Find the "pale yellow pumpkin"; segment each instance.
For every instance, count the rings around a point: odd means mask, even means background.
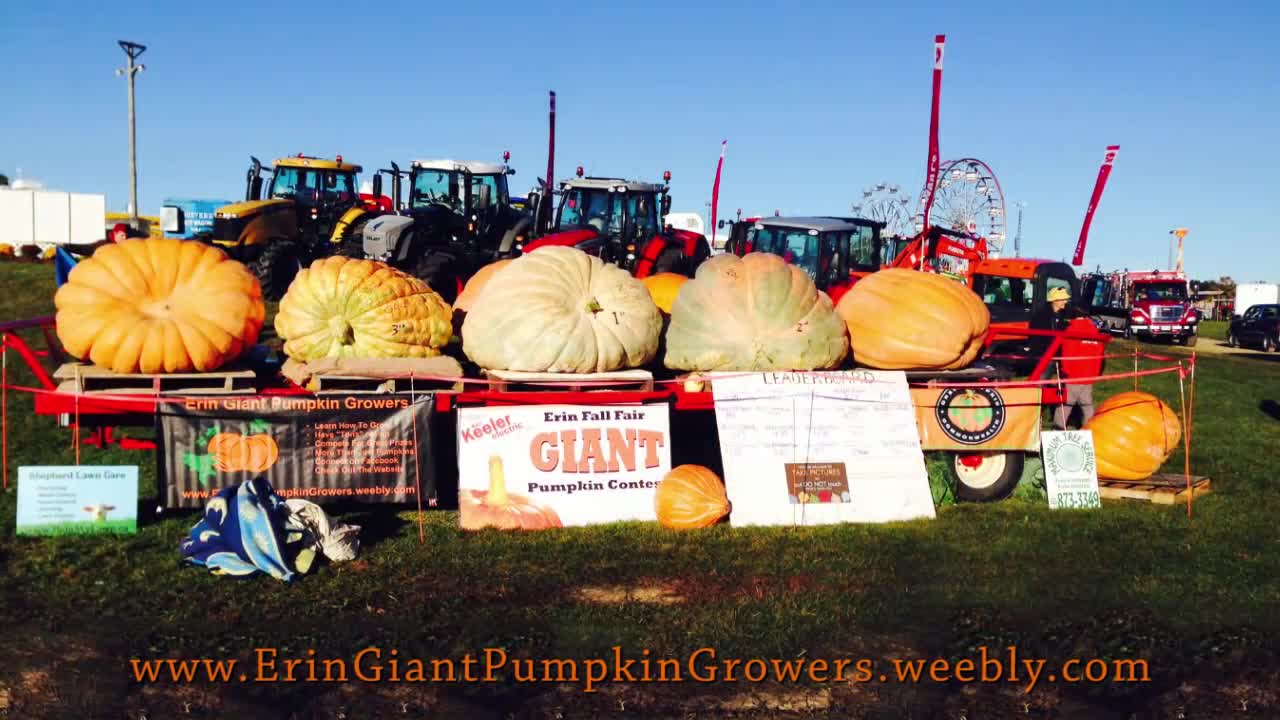
[[[55,295],[57,335],[69,354],[120,373],[170,373],[213,370],[238,357],[256,342],[266,315],[259,282],[249,270],[216,247],[193,241],[148,238],[127,240],[98,247],[93,256],[77,263]]]
[[[642,283],[624,270],[574,248],[551,246],[520,257],[501,270],[500,281],[488,285],[467,314],[462,327],[463,350],[472,361],[485,369],[573,373],[603,372],[642,366],[655,356],[662,326],[661,314]]]
[[[804,271],[769,253],[750,253],[740,258],[731,254],[717,255],[699,266],[695,278],[682,286],[673,305],[671,321],[666,337],[665,365],[672,369],[710,371],[816,370],[837,367],[849,352],[844,324],[834,311],[829,296],[817,290],[813,281]]]
[[[285,341],[284,352],[295,360],[303,362],[327,357],[346,358],[417,358],[438,356],[452,334],[452,313],[448,304],[423,281],[377,261],[334,256],[317,261],[297,274],[281,301],[275,323],[277,334]]]
[[[879,369],[927,369],[946,370],[962,368],[971,364],[981,350],[990,322],[990,314],[982,300],[964,284],[937,274],[905,269],[887,269],[871,274],[860,280],[841,299],[835,310],[847,324],[855,364]]]

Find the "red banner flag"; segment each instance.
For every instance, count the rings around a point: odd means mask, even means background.
[[[556,95],[554,91],[549,91],[550,102],[549,119],[549,133],[547,167],[545,181],[544,195],[537,213],[539,217],[534,218],[535,228],[544,228],[550,228],[554,205],[553,200],[555,187],[554,170],[555,136],[555,101]]]
[[[935,40],[935,52],[932,85],[932,96],[930,120],[928,162],[926,174],[926,183],[923,214],[923,232],[927,232],[930,225],[930,214],[936,190],[940,163],[939,148],[939,117],[941,84],[945,43],[945,35],[936,35]]]
[[[713,247],[717,224],[718,197],[721,177],[721,172],[724,159],[727,140],[722,140],[722,146],[719,160],[717,166],[712,194],[711,209],[711,220],[710,237]]]
[[[1118,144],[1107,147],[1084,219],[1077,246],[1071,263],[1076,266],[1082,266],[1088,234],[1094,213],[1104,189],[1119,149]]]

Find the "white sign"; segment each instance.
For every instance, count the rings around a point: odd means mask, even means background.
[[[935,516],[911,395],[903,372],[859,371],[800,373],[711,374],[727,493],[732,506],[730,520],[733,525],[814,525],[847,522],[883,522]]]
[[[16,530],[18,535],[62,535],[136,532],[138,470],[137,466],[21,466],[18,475]]]
[[[460,408],[458,414],[459,517],[463,528],[541,529],[546,527],[577,526],[626,520],[655,520],[654,495],[656,487],[671,468],[669,405],[551,405]]]
[[[1041,433],[1042,453],[1050,509],[1100,508],[1101,504],[1095,452],[1091,430],[1074,431],[1046,431]]]

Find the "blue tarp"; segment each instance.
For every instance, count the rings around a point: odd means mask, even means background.
[[[207,503],[203,517],[190,531],[188,538],[182,541],[180,549],[184,561],[209,568],[215,575],[248,576],[260,571],[286,582],[292,581],[297,573],[285,541],[291,534],[285,528],[287,511],[284,502],[273,490],[265,478],[259,478],[223,489]],[[305,563],[309,568],[311,555]]]

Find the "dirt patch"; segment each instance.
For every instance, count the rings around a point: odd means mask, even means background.
[[[686,599],[673,582],[666,581],[648,583],[639,583],[634,585],[584,586],[577,589],[573,594],[581,602],[600,605],[620,605],[632,603],[659,605],[671,605],[684,603]]]

